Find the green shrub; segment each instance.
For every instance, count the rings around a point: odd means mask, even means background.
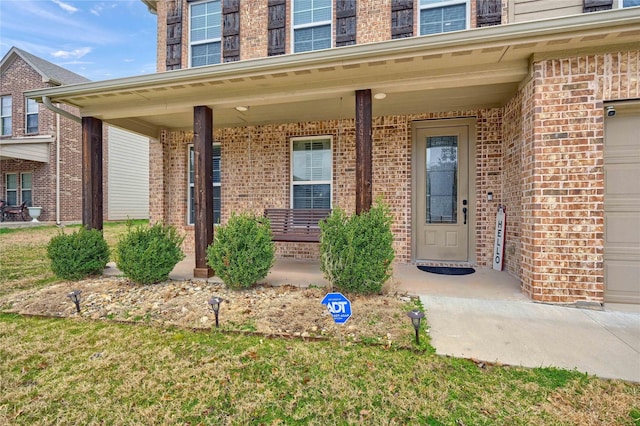
[[[239,215],[232,215],[227,224],[216,227],[213,245],[208,246],[207,255],[208,264],[230,289],[249,288],[258,281],[266,276],[274,262],[275,248],[268,219],[247,213]]]
[[[61,278],[69,280],[78,280],[91,275],[97,275],[102,274],[109,259],[109,247],[105,240],[101,231],[95,229],[91,230],[81,227],[78,231],[70,234],[64,234],[61,230],[60,234],[52,238],[47,245],[47,255],[51,262],[51,267],[54,274]]]
[[[345,212],[336,208],[326,220],[320,223],[321,233],[320,253],[321,257],[321,270],[333,286],[340,290],[365,294],[379,293],[385,281],[391,276],[392,268],[392,262],[395,256],[392,244],[393,240],[391,229],[392,218],[388,207],[378,200],[373,207],[367,212],[349,217]]]
[[[121,236],[118,241],[115,252],[117,265],[126,277],[137,283],[150,284],[166,280],[176,264],[185,257],[180,247],[184,238],[179,235],[175,227],[171,226],[166,226],[161,223],[157,223],[151,226],[140,225],[135,227],[128,223],[127,233]]]

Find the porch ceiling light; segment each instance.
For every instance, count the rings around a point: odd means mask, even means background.
[[[244,112],[248,111],[249,107],[247,106],[236,106],[235,109],[240,112]]]
[[[74,290],[67,295],[71,300],[72,300],[76,307],[77,313],[80,313],[80,304],[81,296],[80,298],[81,292],[81,290]]]
[[[218,319],[219,313],[220,305],[223,301],[223,299],[217,296],[211,298],[208,302],[209,305],[212,311],[213,311],[215,315],[215,319],[216,329],[219,325]]]
[[[387,96],[387,94],[383,92],[379,92],[380,93],[376,93],[374,96],[375,99],[380,100],[385,99]]]
[[[426,317],[425,316],[424,312],[417,310],[413,310],[409,312],[408,311],[407,315],[411,320],[413,326],[415,330],[415,334],[416,344],[420,345],[419,344],[419,330],[422,318]]]

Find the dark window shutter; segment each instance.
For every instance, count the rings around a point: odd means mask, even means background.
[[[356,20],[356,0],[336,0],[336,47],[356,44],[356,33],[357,29]]]
[[[286,0],[268,0],[268,56],[280,55],[285,53],[286,29]]]
[[[240,60],[240,17],[239,13],[240,9],[240,0],[223,0],[222,9],[222,23],[223,27],[222,34],[222,48],[223,62],[232,62]]]
[[[583,0],[583,12],[586,13],[612,9],[613,5],[613,0]]]
[[[501,0],[477,0],[476,6],[477,16],[477,27],[481,27],[499,25],[501,24],[501,9],[502,7]]]
[[[166,70],[170,70],[181,69],[182,44],[182,0],[171,0],[167,2],[167,27],[166,50]]]
[[[391,15],[391,34],[393,39],[409,37],[413,36],[413,0],[392,0]]]

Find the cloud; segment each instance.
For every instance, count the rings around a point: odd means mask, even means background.
[[[102,13],[104,9],[104,7],[102,4],[98,4],[90,9],[90,13],[91,13],[96,16],[100,16]]]
[[[82,47],[84,48],[75,49],[70,51],[60,50],[51,53],[52,56],[56,58],[67,59],[77,59],[81,58],[92,51],[91,47]]]
[[[52,0],[53,4],[54,3],[64,10],[70,13],[74,13],[78,11],[79,9],[67,3],[65,3],[59,0]]]

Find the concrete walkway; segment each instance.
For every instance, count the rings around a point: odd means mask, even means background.
[[[640,305],[622,305],[606,304],[604,311],[535,303],[521,293],[519,282],[507,273],[478,268],[474,274],[463,276],[445,276],[419,271],[415,265],[395,265],[393,277],[387,285],[388,290],[419,296],[425,308],[433,345],[439,354],[528,367],[545,367],[550,366],[579,371],[605,378],[616,378],[640,383]],[[264,281],[268,285],[326,286],[327,282],[322,276],[318,262],[279,260]],[[193,279],[194,258],[190,255],[176,267],[170,276],[173,279]],[[208,280],[219,282],[217,276]]]

